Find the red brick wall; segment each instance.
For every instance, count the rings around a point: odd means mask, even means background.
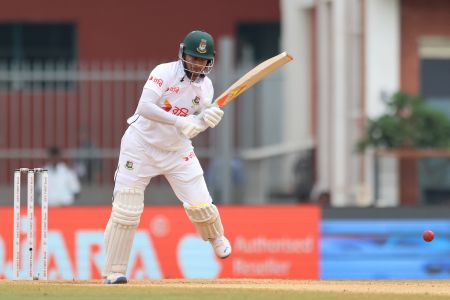
[[[420,93],[420,63],[418,55],[418,39],[423,36],[428,36],[437,35],[450,37],[450,1],[446,0],[401,0],[401,89],[406,92],[413,93]]]
[[[154,60],[172,59],[177,56],[178,45],[189,31],[200,28],[208,31],[216,38],[222,35],[234,35],[236,21],[276,21],[280,19],[279,0],[263,0],[264,5],[260,0],[245,0],[209,1],[205,0],[191,1],[105,0],[13,0],[0,0],[0,22],[43,21],[70,21],[78,24],[79,58],[89,60],[133,60],[137,59]]]
[[[418,42],[420,37],[425,36],[445,36],[450,37],[450,1],[444,0],[401,0],[401,90],[405,92],[416,94],[420,94],[420,62],[418,54]],[[417,203],[419,197],[418,192],[417,166],[416,159],[400,159],[400,199],[402,204],[413,204]]]

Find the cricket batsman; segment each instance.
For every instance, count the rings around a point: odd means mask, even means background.
[[[105,251],[105,262],[103,270],[104,283],[115,284],[127,283],[126,271],[134,237],[144,206],[144,191],[153,176],[164,175],[170,184],[178,199],[182,202],[188,218],[195,226],[202,239],[210,242],[218,258],[227,258],[231,253],[231,244],[224,235],[224,230],[218,210],[214,204],[206,186],[201,165],[195,154],[191,139],[207,129],[216,127],[225,113],[219,108],[211,105],[213,97],[213,86],[207,75],[213,67],[215,54],[213,37],[208,33],[203,31],[191,31],[180,46],[178,61],[157,65],[150,74],[142,92],[135,114],[128,119],[129,126],[122,138],[118,165],[115,176],[112,211],[104,233]]]

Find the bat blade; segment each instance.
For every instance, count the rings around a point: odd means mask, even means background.
[[[286,52],[283,52],[261,63],[248,72],[238,80],[234,83],[213,102],[220,107],[224,106],[230,102],[249,88],[262,79],[273,72],[293,59],[292,55]]]

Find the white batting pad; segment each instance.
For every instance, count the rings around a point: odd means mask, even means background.
[[[142,190],[134,189],[126,189],[116,193],[114,199],[111,216],[106,227],[104,236],[105,248],[105,263],[102,276],[106,276],[113,272],[125,274],[127,269],[128,261],[136,229],[139,224],[141,215],[144,208],[144,194]]]
[[[196,227],[198,232],[204,241],[208,241],[206,240],[214,239],[218,237],[223,236],[224,232],[223,226],[220,217],[217,207],[213,204],[206,204],[201,206],[197,206],[185,207],[186,212],[188,216],[191,221]]]

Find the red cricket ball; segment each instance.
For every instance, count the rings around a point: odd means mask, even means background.
[[[429,242],[430,242],[434,239],[434,235],[433,231],[429,230],[427,230],[423,232],[422,236],[424,241]]]

